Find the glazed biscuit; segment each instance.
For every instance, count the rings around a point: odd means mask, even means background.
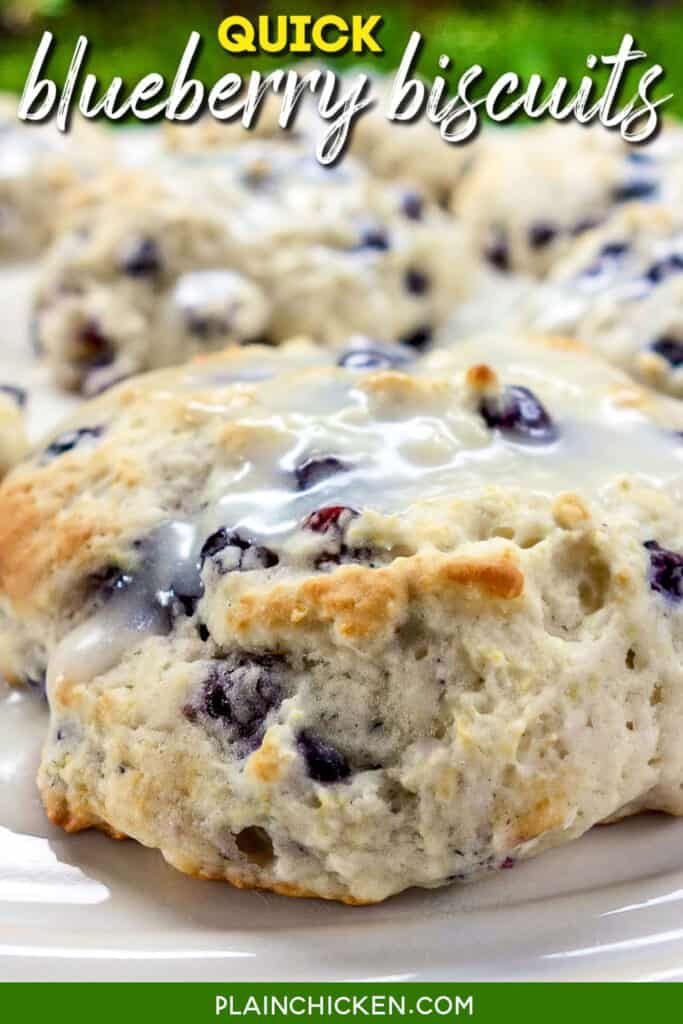
[[[51,715],[38,783],[50,819],[71,831],[95,826],[160,849],[167,861],[188,874],[294,895],[312,895],[358,904],[379,901],[410,886],[432,887],[472,878],[576,838],[598,821],[646,807],[681,814],[683,532],[680,519],[683,412],[678,404],[643,389],[572,341],[489,337],[408,363],[403,350],[356,347],[337,356],[302,343],[266,355],[237,350],[130,380],[83,406],[0,484],[0,668],[13,681],[45,679]]]

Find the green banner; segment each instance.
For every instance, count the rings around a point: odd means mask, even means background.
[[[281,984],[225,984],[6,984],[0,991],[0,1019],[59,1022],[66,1024],[118,1024],[138,1021],[191,1024],[207,1021],[230,1022],[321,1020],[332,1022],[381,1019],[445,1022],[457,1019],[504,1024],[519,1021],[529,1024],[605,1022],[614,1017],[622,1024],[633,1021],[676,1019],[680,1012],[683,990],[675,985],[580,984],[408,984]]]

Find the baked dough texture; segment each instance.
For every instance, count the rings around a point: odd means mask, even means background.
[[[36,336],[61,385],[93,395],[109,383],[138,371],[179,363],[196,353],[259,340],[276,344],[295,334],[308,333],[322,344],[339,345],[354,333],[425,348],[463,292],[470,262],[459,228],[442,211],[413,193],[378,182],[350,159],[337,168],[325,170],[305,148],[257,141],[225,153],[161,162],[155,173],[138,170],[98,181],[72,205],[71,230],[61,237],[45,262],[36,297]]]
[[[683,210],[678,205],[628,204],[601,227],[586,233],[557,265],[544,288],[533,291],[525,308],[521,303],[522,322],[536,330],[571,335],[581,339],[645,384],[683,398]]]
[[[626,203],[648,201],[680,201],[683,197],[683,133],[677,126],[666,125],[659,140],[648,147],[627,146],[617,133],[607,132],[600,126],[587,128],[577,125],[550,123],[527,128],[486,131],[479,142],[472,171],[466,175],[453,197],[452,209],[471,230],[476,249],[487,262],[502,273],[515,271],[542,278],[551,270],[584,232],[600,224]]]
[[[647,391],[573,342],[492,336],[408,363],[404,350],[357,347],[338,356],[303,341],[274,350],[235,350],[125,382],[77,411],[0,484],[0,669],[14,682],[46,680],[51,717],[38,780],[49,818],[71,831],[95,826],[156,848],[182,872],[244,886],[359,903],[374,903],[413,885],[431,887],[481,875],[577,837],[597,822],[645,808],[682,813],[683,755],[678,735],[683,714],[683,532],[680,520],[683,412],[677,403]]]
[[[59,225],[63,206],[71,192],[88,176],[103,167],[111,150],[107,132],[77,117],[68,135],[61,135],[53,125],[25,124],[17,119],[17,98],[0,95],[0,261],[7,262],[26,260],[37,256],[53,237]]]
[[[448,145],[441,139],[439,128],[423,117],[407,122],[387,119],[392,80],[379,76],[369,76],[372,102],[354,121],[344,153],[344,163],[347,152],[378,178],[394,183],[403,182],[410,191],[415,190],[447,208],[472,163],[477,149],[472,139],[466,145]],[[304,93],[292,124],[285,130],[280,127],[281,99],[269,93],[255,123],[248,130],[239,122],[220,122],[207,115],[192,123],[164,125],[162,144],[167,151],[177,156],[228,153],[253,138],[266,139],[281,143],[292,142],[305,146],[310,153],[315,152],[321,138],[329,129],[329,124],[322,120],[313,97]],[[341,75],[341,94],[345,93],[358,76],[354,74],[348,77]],[[300,67],[302,73],[314,66],[307,64]]]
[[[387,118],[394,79],[377,76],[372,79],[373,105],[358,118],[352,134],[349,149],[350,153],[368,167],[372,174],[389,181],[401,181],[416,186],[435,201],[446,208],[454,202],[458,190],[475,164],[480,147],[476,139],[470,138],[466,144],[447,143],[441,137],[439,124],[435,125],[423,114],[411,121]]]

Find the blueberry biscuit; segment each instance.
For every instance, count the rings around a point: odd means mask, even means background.
[[[374,105],[360,116],[354,126],[349,149],[351,154],[367,166],[371,173],[382,179],[403,182],[416,187],[423,194],[447,208],[473,166],[480,147],[473,139],[462,145],[448,144],[440,136],[439,126],[432,123],[423,115],[410,122],[387,119],[392,80],[375,79],[373,85]]]
[[[0,667],[13,681],[45,679],[52,714],[38,782],[50,819],[72,831],[95,826],[157,848],[182,872],[248,887],[362,903],[381,900],[411,885],[430,887],[480,875],[572,839],[600,820],[646,808],[682,813],[680,747],[683,545],[680,517],[683,411],[570,343],[492,338],[407,363],[404,351],[357,346],[337,358],[301,345],[270,353],[258,374],[259,353],[230,353],[125,382],[81,409],[0,485]]]
[[[353,124],[346,151],[378,178],[407,185],[405,204],[421,204],[423,195],[447,207],[457,186],[472,163],[475,147],[471,142],[464,146],[450,145],[441,140],[438,127],[421,117],[411,122],[389,121],[387,117],[391,80],[371,76],[372,105],[362,111]],[[224,123],[209,117],[201,118],[193,124],[166,125],[162,134],[164,146],[172,154],[196,157],[210,153],[227,155],[253,138],[297,143],[311,155],[315,152],[321,138],[329,129],[319,114],[312,97],[304,95],[291,126],[285,130],[280,127],[281,99],[270,93],[255,124],[247,131],[240,122]],[[351,83],[341,76],[342,91],[346,91]]]
[[[82,179],[101,165],[104,151],[108,149],[106,134],[91,124],[77,121],[70,133],[61,136],[51,125],[24,124],[17,119],[17,99],[0,96],[0,260],[9,261],[33,258],[51,240],[58,224],[62,204],[72,189],[76,188]]]
[[[548,285],[531,296],[522,317],[533,329],[572,335],[591,345],[610,360],[651,386],[683,398],[683,213],[675,206],[630,204],[600,228],[590,232],[574,245],[549,278]]]
[[[305,140],[309,148],[315,146],[315,133],[320,124],[311,101],[304,96],[297,109],[296,116],[288,128],[283,130],[279,123],[282,111],[282,98],[269,91],[265,95],[255,119],[249,128],[245,128],[241,121],[220,121],[208,115],[203,116],[192,122],[165,123],[160,134],[161,145],[169,153],[180,156],[201,156],[211,152],[226,152],[244,145],[253,139],[273,141],[280,144]]]
[[[338,344],[355,332],[425,348],[461,293],[469,262],[465,259],[459,230],[446,216],[426,202],[406,201],[405,191],[378,184],[353,162],[327,171],[295,146],[255,143],[226,155],[165,164],[156,177],[141,175],[98,185],[72,213],[73,230],[60,239],[46,260],[37,297],[37,333],[40,346],[62,385],[89,393],[135,371],[177,363],[199,351],[216,350],[231,342],[279,341],[296,334],[311,334],[326,344]]]
[[[490,131],[481,141],[472,173],[466,176],[453,201],[453,209],[471,229],[477,247],[486,261],[500,272],[520,271],[542,278],[567,251],[577,236],[603,222],[610,213],[629,201],[680,199],[683,177],[680,156],[682,132],[669,126],[656,146],[627,147],[616,134],[597,128],[553,124],[511,131]]]

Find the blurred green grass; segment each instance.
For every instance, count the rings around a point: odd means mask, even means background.
[[[218,46],[215,28],[226,13],[351,13],[383,13],[385,23],[379,35],[386,54],[372,61],[372,67],[388,71],[397,66],[411,30],[419,30],[426,39],[418,70],[428,79],[437,74],[437,57],[445,51],[454,62],[448,77],[451,84],[473,62],[484,66],[489,82],[504,71],[515,70],[524,78],[538,71],[549,85],[563,73],[576,85],[584,72],[587,53],[609,54],[616,50],[623,34],[629,31],[648,54],[648,63],[661,63],[667,72],[655,95],[674,93],[664,111],[683,116],[683,64],[680,54],[683,37],[683,3],[639,0],[597,4],[577,3],[503,2],[443,4],[318,3],[300,4],[236,3],[120,0],[117,4],[47,0],[0,0],[0,89],[20,92],[43,28],[53,32],[57,42],[49,73],[60,80],[65,74],[77,36],[84,33],[91,43],[88,67],[106,85],[116,73],[130,86],[151,69],[172,78],[191,29],[201,33],[205,42],[194,73],[209,85],[229,70],[271,69],[286,63],[280,58],[231,57]],[[644,67],[631,70],[624,96],[631,94]],[[354,57],[333,57],[332,67],[345,67],[354,62]],[[607,81],[604,72],[597,80]]]

